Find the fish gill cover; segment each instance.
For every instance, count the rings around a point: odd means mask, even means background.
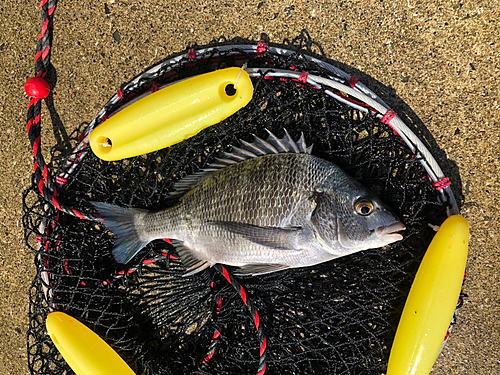
[[[268,130],[282,138],[285,128],[295,140],[303,133],[307,144],[314,144],[313,155],[329,160],[371,189],[394,210],[407,227],[403,240],[383,249],[368,250],[312,267],[289,270],[261,276],[233,278],[230,267],[209,268],[191,277],[181,277],[185,270],[173,246],[167,240],[156,240],[147,245],[128,266],[117,264],[111,254],[115,238],[101,223],[61,212],[49,204],[36,183],[24,193],[26,241],[34,252],[38,272],[30,291],[30,326],[28,334],[29,367],[32,374],[68,374],[72,373],[46,334],[44,320],[51,309],[65,312],[85,323],[116,349],[138,374],[276,374],[379,374],[385,371],[391,345],[405,300],[422,256],[433,235],[428,223],[439,225],[446,217],[446,205],[439,200],[440,192],[433,187],[420,161],[404,141],[373,113],[365,113],[335,99],[303,79],[273,78],[269,73],[276,69],[286,69],[333,78],[333,72],[305,57],[306,50],[291,46],[287,54],[266,49],[251,53],[239,47],[217,46],[195,49],[166,61],[140,76],[105,107],[94,123],[99,122],[126,103],[153,88],[199,74],[230,66],[263,67],[261,76],[252,78],[255,90],[252,101],[233,116],[172,147],[122,161],[104,162],[91,153],[84,138],[72,152],[53,157],[48,172],[57,179],[57,200],[79,212],[93,214],[92,201],[109,202],[120,206],[159,210],[171,206],[168,195],[176,181],[208,165],[222,151],[227,151],[241,139],[251,142],[254,134],[264,139]]]

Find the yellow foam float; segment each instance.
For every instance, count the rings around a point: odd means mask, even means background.
[[[107,161],[118,160],[152,152],[173,145],[193,136],[203,129],[220,122],[248,104],[253,95],[253,86],[249,75],[242,68],[232,67],[189,78],[161,89],[126,106],[93,130],[90,135],[90,145],[93,152],[100,158]]]
[[[448,217],[441,226],[430,244],[418,270],[403,310],[392,347],[388,364],[387,375],[428,375],[431,370],[440,351],[455,310],[460,293],[465,270],[468,251],[469,233],[469,227],[466,219],[459,215]]]
[[[95,333],[83,324],[74,318],[62,312],[53,312],[48,315],[46,322],[47,331],[55,345],[67,363],[77,375],[114,375],[118,374],[123,375],[135,375],[134,373],[122,358],[101,338]]]

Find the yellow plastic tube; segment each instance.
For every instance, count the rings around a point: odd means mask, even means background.
[[[432,368],[439,353],[453,316],[460,293],[465,270],[468,251],[469,233],[469,227],[467,222],[461,215],[454,215],[446,219],[438,231],[430,244],[418,270],[405,304],[390,354],[388,365],[387,375],[428,375]]]
[[[46,322],[47,331],[55,345],[67,363],[77,375],[114,375],[118,374],[123,375],[135,375],[134,373],[121,357],[103,340],[94,332],[74,318],[62,312],[53,312],[48,315]]]
[[[230,116],[249,103],[253,95],[253,87],[249,74],[240,68],[233,67],[212,72],[190,78],[168,86],[134,102],[115,114],[92,131],[90,135],[90,145],[94,153],[100,158],[107,161],[118,160],[152,152],[175,144],[195,135],[204,128],[215,124]]]

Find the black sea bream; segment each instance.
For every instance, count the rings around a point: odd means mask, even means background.
[[[287,133],[280,140],[271,133],[267,141],[256,137],[254,143],[242,142],[242,147],[233,147],[233,153],[227,153],[208,169],[179,181],[175,185],[179,198],[178,205],[158,212],[135,209],[127,209],[104,203],[94,203],[104,223],[117,237],[113,255],[118,262],[127,263],[148,243],[156,239],[170,238],[187,269],[187,276],[217,263],[240,267],[237,273],[255,275],[291,268],[310,266],[367,249],[381,247],[402,239],[402,235],[396,232],[406,228],[384,203],[373,193],[332,163],[310,154],[312,148],[307,148],[303,136],[295,143]]]

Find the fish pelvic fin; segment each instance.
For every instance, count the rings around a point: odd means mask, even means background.
[[[170,241],[175,248],[177,253],[181,259],[186,271],[182,276],[187,277],[193,275],[211,266],[212,264],[206,261],[199,259],[195,257],[192,250],[186,246],[183,241],[172,239]]]
[[[147,210],[128,208],[124,208],[114,205],[101,202],[91,202],[97,211],[105,226],[117,236],[114,247],[112,251],[113,256],[118,263],[126,264],[143,248],[151,241],[141,239],[135,226],[134,221],[137,214],[147,212]]]
[[[279,264],[248,264],[238,268],[234,270],[233,274],[237,276],[253,276],[265,274],[280,271],[289,268],[289,265]]]

